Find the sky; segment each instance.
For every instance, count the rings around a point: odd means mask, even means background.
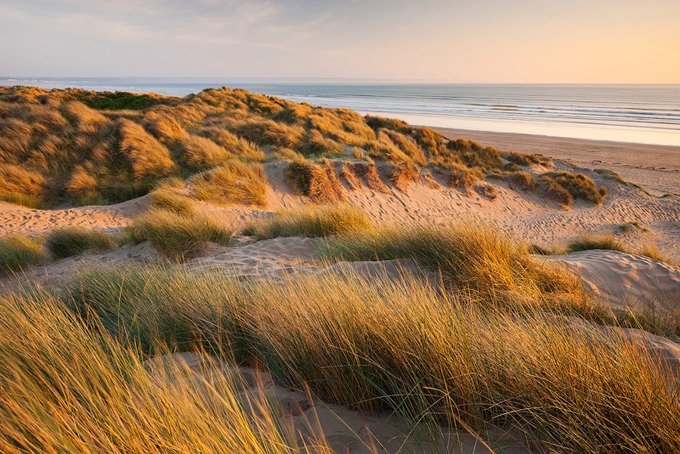
[[[224,0],[0,0],[0,77],[173,77],[343,79],[398,81],[528,83],[680,83],[680,0]]]

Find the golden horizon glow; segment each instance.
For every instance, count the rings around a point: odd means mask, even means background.
[[[680,83],[680,3],[676,0],[654,0],[650,2],[602,0],[555,2],[544,0],[490,0],[450,2],[427,0],[415,3],[404,0],[382,1],[242,0],[120,0],[116,2],[75,0],[29,0],[19,3],[0,0],[0,37],[7,45],[0,47],[4,76],[136,76],[277,77],[300,78],[310,77],[515,83]]]

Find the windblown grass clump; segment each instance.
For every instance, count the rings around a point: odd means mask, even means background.
[[[290,162],[286,174],[287,179],[295,191],[303,195],[307,196],[313,201],[317,203],[335,203],[345,201],[346,197],[345,190],[337,176],[331,162],[326,160],[322,165],[311,161],[296,161]]]
[[[401,133],[408,134],[413,133],[414,128],[402,120],[368,115],[364,117],[366,124],[375,130],[384,129],[390,129]]]
[[[547,157],[540,154],[519,153],[512,151],[510,152],[504,152],[500,153],[500,156],[508,161],[517,165],[523,166],[527,166],[543,164],[549,164],[551,159]]]
[[[143,362],[141,352],[135,347],[124,347],[92,321],[88,324],[67,310],[60,301],[45,295],[38,295],[30,298],[8,297],[0,298],[0,325],[13,328],[0,330],[0,386],[4,391],[0,406],[0,442],[6,452],[105,452],[109,453],[226,452],[260,453],[329,452],[321,436],[315,435],[315,428],[310,425],[309,435],[301,438],[284,421],[282,409],[257,390],[249,391],[245,379],[237,371],[216,373],[207,354],[198,354],[205,365],[199,374],[182,361],[159,361],[155,368]]]
[[[218,145],[209,139],[199,136],[189,135],[183,143],[184,151],[184,158],[188,166],[194,169],[204,169],[225,163],[232,155],[224,148]]]
[[[98,181],[92,174],[92,173],[81,167],[77,167],[73,172],[66,188],[67,193],[72,197],[72,199],[82,205],[86,205],[95,203],[99,197]]]
[[[23,205],[33,208],[38,208],[42,206],[44,202],[44,197],[47,191],[47,183],[44,177],[37,173],[15,165],[4,165],[0,164],[0,200]]]
[[[543,174],[541,178],[548,182],[559,186],[566,190],[574,199],[580,199],[592,202],[599,205],[606,194],[606,190],[604,187],[598,188],[591,178],[583,174],[574,174],[566,172],[551,172]]]
[[[486,182],[482,182],[475,185],[474,188],[475,192],[481,196],[489,200],[495,200],[498,196],[498,192],[495,186]]]
[[[6,238],[0,238],[0,276],[12,272],[20,271],[44,261],[45,257],[41,243],[33,239],[18,235],[14,235]]]
[[[571,207],[573,203],[573,197],[571,193],[553,179],[545,176],[541,176],[538,181],[538,185],[542,190],[546,197],[559,203],[563,208]]]
[[[207,216],[195,214],[190,216],[166,210],[153,209],[142,216],[136,218],[128,229],[128,233],[132,241],[139,242],[147,240],[161,253],[173,261],[181,261],[192,257],[203,251],[212,242],[225,245],[229,244],[232,233],[213,218]]]
[[[536,187],[537,183],[533,176],[529,173],[525,171],[515,171],[504,176],[503,179],[508,182],[511,188],[515,190],[519,189],[523,191],[533,191]]]
[[[245,233],[253,235],[259,240],[281,237],[297,236],[316,237],[326,237],[334,235],[341,235],[351,233],[368,231],[372,229],[372,222],[364,212],[357,208],[349,205],[340,204],[305,208],[278,212],[275,216],[269,219],[253,222],[245,229]]]
[[[422,179],[421,177],[420,170],[416,167],[412,165],[405,165],[393,167],[391,178],[393,183],[396,188],[404,192],[405,192],[412,183],[420,183]]]
[[[449,185],[463,190],[469,194],[473,187],[479,180],[483,179],[483,175],[479,169],[472,169],[458,165],[453,168],[449,177]]]
[[[570,252],[574,252],[598,249],[611,250],[628,253],[629,251],[627,247],[613,236],[611,235],[585,235],[570,242],[567,247]]]
[[[639,254],[650,258],[657,261],[674,265],[678,265],[675,263],[666,256],[660,252],[657,246],[651,243],[646,243],[641,249]]]
[[[238,136],[260,145],[271,145],[283,147],[294,147],[300,143],[304,135],[304,129],[301,127],[288,125],[270,120],[263,120],[253,119],[241,124],[236,127],[234,131]]]
[[[235,160],[230,160],[223,166],[215,169],[196,179],[191,185],[192,195],[201,200],[223,205],[236,204],[254,206],[266,206],[268,181],[263,168],[261,164],[250,164]]]
[[[465,165],[472,168],[478,168],[487,171],[501,168],[501,162],[498,151],[492,147],[484,147],[473,141],[465,139],[457,139],[448,142],[447,146],[448,150],[454,152]]]
[[[196,212],[196,208],[190,199],[172,188],[160,188],[150,194],[150,207],[162,210],[170,211],[180,215],[193,216]]]
[[[478,430],[494,427],[518,432],[541,449],[572,452],[620,452],[640,450],[674,452],[680,445],[677,434],[680,429],[680,405],[671,367],[617,331],[604,332],[587,324],[530,311],[483,307],[475,298],[440,291],[406,275],[401,285],[382,277],[368,280],[352,275],[295,276],[289,279],[256,281],[248,285],[219,276],[189,274],[181,271],[132,269],[89,272],[79,278],[65,302],[84,314],[99,315],[105,328],[126,344],[152,346],[155,341],[183,346],[198,342],[214,346],[229,342],[238,361],[253,357],[270,369],[277,382],[300,389],[308,387],[314,397],[371,412],[393,410],[410,421],[422,421]]]
[[[300,152],[306,156],[333,156],[343,152],[343,146],[331,139],[324,137],[318,130],[310,130],[303,143],[298,148]]]
[[[119,131],[120,131],[120,150],[123,155],[131,164],[133,173],[137,178],[146,178],[167,176],[175,165],[166,147],[156,140],[152,135],[148,133],[139,125],[128,120],[121,120]]]
[[[68,227],[53,231],[45,238],[45,247],[54,258],[64,258],[82,254],[87,251],[104,251],[112,249],[115,243],[110,235],[104,231],[77,227]]]
[[[542,265],[532,260],[526,247],[515,244],[502,233],[490,227],[481,225],[441,225],[437,226],[418,225],[409,227],[385,227],[361,234],[338,237],[328,242],[322,255],[329,259],[354,261],[359,260],[384,260],[409,258],[441,274],[444,280],[455,287],[483,294],[484,300],[501,305],[510,304],[546,305],[546,309],[552,309],[585,314],[593,314],[594,309],[583,295],[579,282],[565,271]]]

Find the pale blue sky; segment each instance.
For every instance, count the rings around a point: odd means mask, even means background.
[[[680,0],[583,0],[561,1],[539,0],[464,0],[460,1],[408,0],[281,0],[0,0],[0,76],[145,76],[266,77],[301,78],[314,77],[475,82],[634,82],[680,83]]]

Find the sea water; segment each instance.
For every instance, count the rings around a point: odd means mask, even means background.
[[[77,78],[0,78],[0,85],[32,85],[48,88],[78,87],[93,90],[144,92],[154,92],[167,95],[182,96],[209,88],[227,87],[238,88],[320,106],[349,108],[362,113],[400,118],[412,124],[485,131],[534,134],[563,137],[680,146],[680,85],[642,85],[446,84],[342,83],[298,83],[235,81],[212,79]]]

